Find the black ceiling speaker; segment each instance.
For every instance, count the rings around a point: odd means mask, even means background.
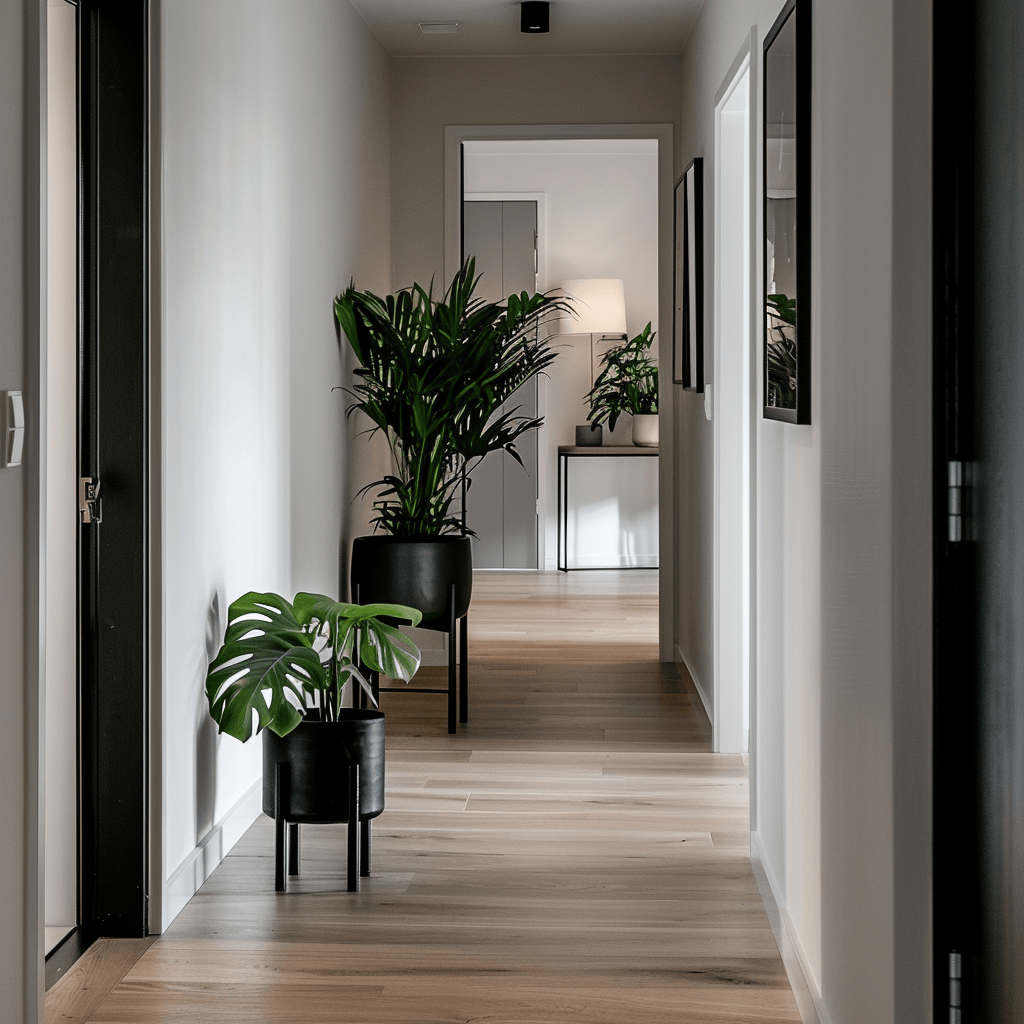
[[[549,3],[544,0],[522,0],[521,5],[521,33],[549,33]]]

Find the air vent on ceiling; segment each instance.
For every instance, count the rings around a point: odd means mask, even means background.
[[[458,23],[454,22],[419,22],[419,28],[423,34],[456,34],[458,29]]]

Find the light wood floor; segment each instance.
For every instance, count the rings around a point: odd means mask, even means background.
[[[710,754],[710,726],[691,682],[657,662],[657,572],[479,573],[470,618],[470,722],[453,737],[446,735],[444,698],[431,695],[387,695],[387,809],[374,823],[373,872],[358,895],[344,892],[344,827],[304,827],[302,875],[285,895],[274,893],[272,822],[258,820],[163,936],[149,947],[100,1004],[79,1017],[67,998],[61,1020],[109,1024],[132,1022],[248,1022],[436,1024],[471,1021],[492,1024],[750,1024],[800,1021],[748,861],[746,768],[740,756]]]

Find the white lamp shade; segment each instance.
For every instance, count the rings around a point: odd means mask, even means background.
[[[559,334],[626,334],[626,320],[623,281],[618,279],[572,279],[561,282],[560,288],[571,298],[575,316],[565,317],[559,322]]]

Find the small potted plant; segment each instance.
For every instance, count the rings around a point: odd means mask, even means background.
[[[618,418],[623,412],[633,416],[633,443],[638,446],[657,447],[659,439],[658,428],[658,368],[650,356],[650,349],[655,336],[650,321],[639,335],[619,346],[608,350],[601,357],[601,370],[592,389],[584,398],[591,404],[587,419],[596,426],[608,421],[610,431],[614,429]]]
[[[207,670],[206,690],[211,715],[221,731],[245,743],[255,734],[264,733],[263,770],[263,811],[277,820],[277,889],[284,889],[284,822],[292,825],[292,874],[298,871],[298,823],[348,823],[353,836],[357,818],[363,827],[362,846],[367,862],[369,850],[369,820],[384,808],[384,714],[355,707],[360,689],[376,703],[371,686],[360,667],[408,682],[419,666],[419,649],[398,629],[382,619],[406,620],[416,626],[421,614],[414,608],[391,604],[352,605],[319,594],[299,593],[291,603],[278,594],[249,592],[230,605],[223,645]],[[359,765],[357,796],[344,784],[352,765]],[[349,890],[358,889],[358,870],[353,871],[350,857]],[[348,814],[353,799],[358,800],[358,814]],[[345,707],[346,687],[352,695],[351,707]]]

